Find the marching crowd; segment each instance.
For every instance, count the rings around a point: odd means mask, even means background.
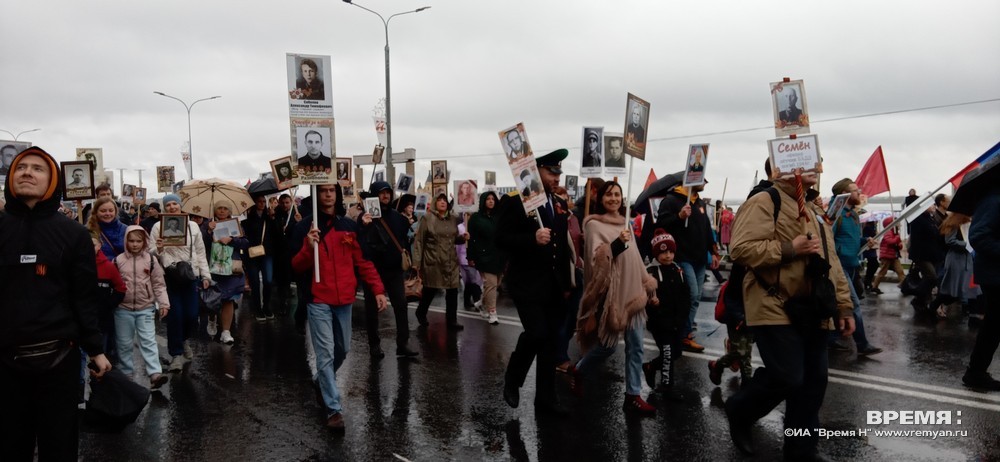
[[[97,188],[98,198],[82,212],[85,227],[58,213],[62,189],[57,161],[36,146],[15,156],[4,188],[5,210],[0,216],[0,292],[6,321],[0,328],[0,397],[7,405],[0,419],[0,439],[15,460],[30,460],[37,442],[39,458],[75,459],[77,444],[76,412],[88,360],[94,381],[114,367],[131,377],[135,371],[133,347],[138,344],[150,389],[156,389],[193,359],[191,342],[213,330],[216,342],[233,345],[232,324],[241,301],[259,322],[294,312],[297,328],[306,335],[315,359],[314,382],[328,428],[343,430],[346,424],[336,374],[350,350],[351,314],[358,290],[363,291],[366,332],[372,361],[383,359],[378,316],[391,305],[396,327],[396,357],[409,358],[419,354],[409,343],[409,301],[418,300],[415,316],[420,326],[427,326],[429,305],[444,290],[446,329],[461,332],[457,314],[461,287],[466,308],[478,309],[490,324],[497,325],[497,297],[502,287],[512,300],[523,328],[505,369],[502,399],[516,409],[532,363],[536,363],[534,407],[539,414],[568,415],[555,390],[556,375],[565,374],[576,397],[585,399],[584,386],[597,380],[593,371],[625,341],[624,413],[639,416],[655,415],[658,404],[677,399],[675,364],[684,351],[704,351],[695,338],[695,319],[707,270],[717,270],[726,250],[734,267],[720,293],[716,316],[727,328],[726,355],[709,363],[708,377],[717,386],[726,367],[741,374],[741,388],[725,405],[733,443],[744,453],[753,454],[752,424],[785,401],[785,428],[816,428],[827,383],[828,351],[854,348],[859,356],[882,352],[866,336],[859,298],[878,295],[887,270],[895,270],[918,313],[945,314],[939,308],[957,302],[983,307],[982,326],[963,382],[971,387],[1000,390],[987,371],[1000,339],[1000,325],[995,312],[1000,273],[986,262],[1000,258],[1000,190],[993,190],[972,216],[948,212],[948,196],[938,196],[933,207],[909,225],[910,274],[904,276],[900,262],[903,242],[897,230],[890,230],[877,243],[860,220],[861,194],[849,178],[833,184],[832,194],[851,194],[847,205],[836,217],[827,216],[814,174],[760,181],[736,214],[719,206],[718,230],[698,187],[672,187],[638,234],[634,231],[621,184],[594,178],[588,184],[590,200],[573,202],[559,183],[565,148],[536,158],[546,204],[527,213],[517,195],[480,194],[478,213],[457,215],[447,194],[433,196],[423,217],[385,181],[372,183],[367,194],[380,200],[380,217],[346,204],[339,184],[315,187],[316,216],[285,193],[272,204],[257,194],[237,237],[212,237],[217,222],[234,216],[226,206],[213,207],[214,221],[190,215],[184,246],[165,246],[159,205],[144,217],[124,216],[106,185]],[[784,454],[789,460],[822,460],[815,436],[785,436]],[[170,365],[162,371],[155,336],[156,319],[165,319]],[[169,193],[161,200],[164,213],[181,214],[182,197]],[[659,350],[648,362],[642,348],[647,329]],[[750,358],[754,343],[764,364],[752,370]],[[569,344],[578,341],[582,357],[571,359]],[[867,260],[867,275],[858,274],[863,259]],[[642,397],[643,380],[654,392]]]

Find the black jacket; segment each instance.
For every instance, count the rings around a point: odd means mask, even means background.
[[[704,201],[698,197],[691,206],[691,214],[686,221],[677,215],[688,201],[688,197],[674,190],[667,194],[659,206],[655,227],[662,228],[675,238],[677,248],[675,261],[690,263],[696,266],[707,266],[708,252],[714,248],[715,240],[709,217],[706,213]]]
[[[656,294],[660,305],[648,305],[646,311],[648,319],[647,328],[656,337],[657,341],[666,341],[665,339],[683,328],[688,317],[690,309],[690,298],[689,289],[677,264],[672,264],[668,266],[656,265],[647,268],[647,272],[657,280]]]
[[[947,251],[943,236],[939,232],[940,221],[933,211],[926,211],[911,222],[909,230],[910,234],[909,258],[914,261],[923,262],[942,263],[945,258]]]
[[[15,162],[30,154],[42,156],[49,162],[55,186],[52,193],[31,208],[11,193],[11,185],[15,175],[8,175],[5,186],[6,214],[0,216],[0,320],[0,351],[5,351],[12,347],[59,339],[76,341],[89,355],[103,354],[102,339],[97,322],[97,278],[94,248],[89,232],[84,226],[58,213],[62,189],[58,165],[52,157],[39,148],[29,148],[15,157]]]
[[[266,255],[274,255],[275,247],[275,243],[283,237],[279,228],[269,216],[266,210],[259,216],[255,208],[252,208],[246,212],[247,217],[241,224],[245,236],[249,242],[249,246],[264,245]]]
[[[568,237],[568,220],[571,216],[565,202],[557,196],[551,196],[554,208],[555,216],[551,221],[546,217],[543,221],[552,233],[550,242],[544,246],[539,246],[535,240],[535,233],[539,228],[536,218],[527,216],[519,196],[515,195],[505,195],[501,201],[496,236],[496,246],[507,255],[509,264],[505,279],[511,291],[521,296],[534,296],[556,288],[562,292],[570,292],[573,269]],[[545,214],[545,208],[539,208],[536,213]]]
[[[391,230],[400,246],[405,250],[409,252],[407,235],[409,228],[409,220],[394,209],[386,205],[381,205],[382,218],[373,219],[370,225],[362,225],[362,214],[356,219],[360,230],[359,237],[365,257],[373,262],[380,273],[387,271],[401,271],[402,257],[400,252],[387,231],[386,226]]]

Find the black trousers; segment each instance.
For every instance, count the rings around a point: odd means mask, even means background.
[[[457,324],[458,288],[445,289],[446,315],[446,323],[449,325]],[[416,316],[426,316],[430,305],[440,289],[434,288],[424,287],[416,311]]]
[[[994,355],[1000,343],[1000,285],[988,284],[981,284],[982,295],[985,299],[981,306],[985,308],[985,314],[977,336],[974,348],[970,358],[969,371],[976,374],[986,373],[992,361]]]
[[[566,312],[566,304],[559,291],[551,289],[535,293],[526,293],[513,287],[510,291],[519,317],[524,330],[520,335],[507,367],[504,379],[520,387],[523,385],[532,363],[536,361],[536,400],[555,402],[555,371],[557,350],[559,342],[559,329],[565,320]],[[558,287],[553,281],[552,288]]]
[[[772,411],[782,400],[786,402],[784,429],[808,429],[810,436],[784,436],[784,452],[786,457],[799,457],[815,451],[818,441],[818,434],[812,429],[819,428],[818,414],[824,399],[828,378],[827,331],[818,330],[805,335],[792,326],[753,326],[752,331],[764,366],[757,368],[751,381],[727,401],[727,408],[733,414],[732,418],[744,422],[755,422]]]
[[[2,459],[8,461],[32,461],[37,442],[39,461],[75,461],[78,457],[78,431],[77,406],[80,383],[80,350],[74,347],[56,367],[48,371],[31,374],[14,370],[0,363],[0,402],[3,410],[0,414],[0,446],[3,452]]]
[[[390,302],[395,316],[397,347],[406,346],[409,338],[408,306],[405,295],[404,278],[402,270],[384,270],[379,267],[378,271],[380,278]],[[365,304],[365,319],[369,346],[379,345],[380,341],[377,303],[374,294],[367,285],[363,285]]]

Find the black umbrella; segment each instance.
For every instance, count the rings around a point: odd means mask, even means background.
[[[88,429],[97,432],[119,432],[126,426],[134,422],[149,401],[150,393],[149,389],[132,381],[118,369],[111,369],[100,379],[91,380],[91,392],[83,418]]]
[[[269,177],[252,182],[247,188],[248,193],[252,196],[264,195],[268,195],[276,193],[280,191],[277,186],[273,178]]]
[[[973,215],[979,201],[1000,184],[1000,167],[996,167],[1000,162],[1000,154],[995,153],[1000,150],[1000,143],[993,148],[994,154],[981,165],[965,175],[951,202],[948,207],[948,211],[960,213],[967,215]]]
[[[636,200],[633,208],[637,214],[650,214],[649,198],[662,197],[681,184],[683,180],[684,171],[674,173],[666,175],[660,178],[655,181],[642,191]]]
[[[406,193],[399,196],[400,197],[394,200],[392,205],[397,211],[401,211],[406,205],[411,204],[415,204],[416,200],[416,195]]]

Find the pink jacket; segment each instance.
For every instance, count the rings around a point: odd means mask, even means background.
[[[145,248],[140,254],[134,255],[127,251],[115,258],[115,263],[127,288],[126,294],[119,308],[135,311],[148,308],[154,304],[158,304],[161,309],[170,307],[164,279],[164,270],[152,255]],[[126,230],[125,237],[127,243],[127,235],[134,231],[142,232],[148,244],[149,236],[141,226],[131,225]]]

